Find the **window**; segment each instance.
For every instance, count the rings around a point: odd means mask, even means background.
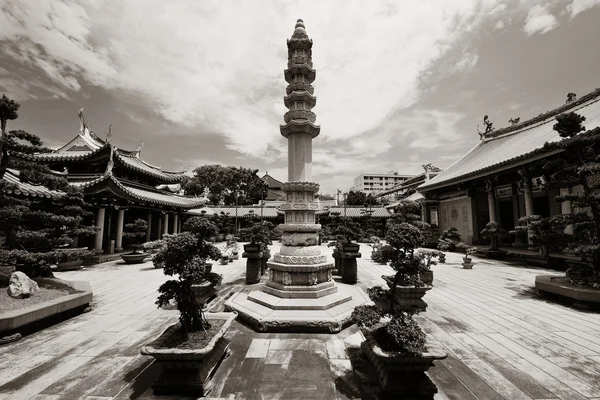
[[[297,57],[303,57],[305,54],[305,50],[303,49],[295,49],[294,52],[294,56]]]

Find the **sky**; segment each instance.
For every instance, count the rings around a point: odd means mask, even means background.
[[[77,112],[82,107],[89,127],[102,138],[112,124],[112,143],[132,151],[144,140],[143,159],[167,170],[191,169],[208,163],[255,168],[285,182],[287,178],[287,141],[278,131],[287,110],[282,102],[287,85],[282,74],[287,64],[286,40],[292,35],[297,18],[302,18],[313,44],[317,122],[322,132],[313,142],[313,180],[321,184],[321,194],[349,190],[355,177],[363,173],[419,174],[428,162],[445,169],[478,143],[477,125],[483,128],[483,115],[488,115],[496,128],[507,126],[510,118],[528,119],[563,104],[569,91],[581,96],[600,86],[600,53],[597,44],[600,33],[600,0],[369,0],[365,1],[203,0],[0,0],[0,92],[20,102],[19,119],[9,123],[9,129],[23,129],[41,137],[51,147],[61,146],[77,134],[79,127]]]

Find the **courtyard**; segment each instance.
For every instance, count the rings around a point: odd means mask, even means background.
[[[600,314],[574,309],[540,298],[533,287],[535,275],[552,271],[528,267],[521,262],[491,260],[475,257],[473,270],[462,270],[459,254],[448,253],[446,264],[434,266],[434,285],[425,297],[428,309],[416,317],[428,336],[428,340],[443,346],[449,357],[436,363],[428,373],[439,389],[436,399],[600,399]],[[141,346],[153,340],[180,316],[176,309],[156,309],[157,287],[166,279],[161,269],[155,269],[151,261],[136,265],[125,265],[119,260],[75,271],[56,273],[57,277],[68,280],[88,280],[95,294],[91,311],[28,336],[17,342],[0,347],[0,399],[84,399],[93,400],[123,399],[186,398],[175,396],[155,396],[150,387],[160,372],[150,357],[140,355]],[[226,334],[231,341],[231,355],[222,362],[213,379],[213,389],[208,399],[377,399],[378,389],[373,373],[362,358],[359,348],[364,338],[355,325],[337,334],[303,334],[257,333],[236,320]],[[222,311],[225,300],[234,293],[255,288],[244,284],[245,260],[239,259],[227,265],[214,265],[214,271],[224,275],[218,297],[209,304],[209,311]],[[392,273],[390,267],[371,262],[369,246],[361,245],[362,258],[358,260],[358,285],[364,288],[385,284],[380,275]]]

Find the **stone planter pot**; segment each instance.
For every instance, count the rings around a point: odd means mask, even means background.
[[[150,255],[147,253],[128,253],[130,254],[125,254],[121,255],[121,257],[126,264],[138,264],[144,262],[144,260]]]
[[[473,267],[472,259],[469,257],[463,257],[463,261],[462,266],[463,264],[463,269],[472,269]]]
[[[227,265],[229,262],[229,258],[227,257],[225,258],[221,258],[219,261],[221,265]]]
[[[82,268],[83,263],[83,259],[77,259],[77,260],[62,262],[57,263],[56,271],[67,271],[78,270]]]
[[[342,282],[348,284],[357,284],[357,261],[356,259],[361,257],[361,253],[342,253],[340,258],[341,262],[341,270]]]
[[[259,244],[246,244],[244,245],[243,245],[245,254],[246,253],[256,253],[260,251],[261,245]]]
[[[363,330],[366,340],[361,344],[361,348],[377,377],[385,398],[404,399],[404,398],[433,399],[438,390],[425,371],[434,366],[434,361],[444,359],[448,356],[442,349],[435,346],[429,346],[427,351],[417,355],[410,355],[401,353],[384,351],[378,344],[372,333],[367,330]]]
[[[223,242],[225,239],[225,234],[217,234],[216,239],[217,242]]]
[[[181,394],[195,396],[205,396],[209,394],[212,388],[211,378],[218,364],[229,352],[229,341],[224,336],[233,321],[237,316],[237,312],[227,312],[225,313],[207,313],[206,317],[209,322],[217,320],[226,320],[221,328],[213,337],[206,347],[199,349],[186,349],[168,348],[162,347],[182,328],[180,323],[171,326],[158,338],[141,349],[141,354],[151,356],[163,371],[157,382],[152,385],[155,394],[159,395],[168,394]]]
[[[417,311],[415,312],[425,311],[427,307],[427,303],[423,299],[426,292],[432,289],[432,286],[428,285],[421,287],[397,285],[394,294],[394,302],[397,309],[404,311]],[[393,288],[394,276],[389,276],[383,275],[382,277],[390,289]]]
[[[347,243],[342,245],[342,251],[348,253],[358,253],[360,248],[360,245],[357,243]]]
[[[239,254],[236,250],[236,252],[232,252],[232,254],[231,258],[234,260],[238,260],[239,258]]]
[[[192,284],[192,290],[199,305],[203,308],[210,300],[216,296],[217,291],[214,285],[207,281],[197,282]],[[208,272],[212,272],[212,263],[206,263],[206,265]]]
[[[425,272],[421,275],[421,280],[427,285],[432,285],[434,276],[433,273],[434,272],[430,270]]]
[[[442,253],[443,254],[438,257],[438,262],[442,264],[445,264],[446,262],[446,255]]]

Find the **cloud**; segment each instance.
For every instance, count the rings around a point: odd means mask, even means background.
[[[535,5],[530,10],[527,16],[526,23],[524,27],[524,31],[530,36],[537,33],[543,34],[555,28],[559,25],[557,18],[548,11],[547,6]]]
[[[260,12],[256,12],[258,1],[240,1],[233,5],[216,1],[180,1],[166,7],[163,1],[155,0],[118,2],[57,0],[52,2],[11,2],[0,12],[1,40],[11,45],[4,54],[27,65],[37,67],[53,80],[57,93],[65,96],[81,89],[82,82],[139,96],[167,120],[193,127],[205,127],[226,137],[229,148],[245,154],[265,155],[274,150],[276,156],[282,157],[279,129],[285,109],[282,102],[286,84],[282,77],[287,60],[285,41],[291,35],[296,18],[304,16],[308,33],[314,39],[313,57],[317,74],[315,85],[317,122],[322,125],[321,141],[328,142],[347,140],[376,129],[394,112],[411,106],[419,98],[419,77],[467,33],[477,29],[485,18],[506,11],[499,1],[467,2],[430,0],[411,3],[384,1],[364,3],[339,1],[298,4],[283,2],[260,3]],[[456,68],[466,71],[477,63],[477,54],[473,53],[459,62]]]
[[[600,4],[600,0],[574,0],[567,8],[570,14],[571,19],[580,13]]]

